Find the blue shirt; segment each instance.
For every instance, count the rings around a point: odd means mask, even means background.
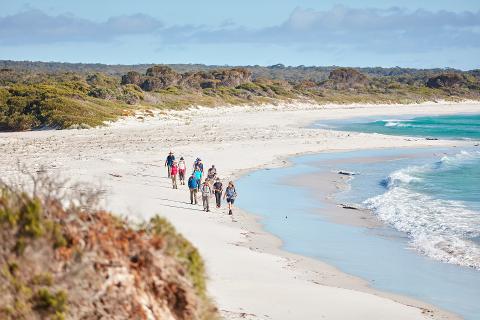
[[[175,159],[175,156],[174,155],[171,155],[167,156],[166,162],[168,166],[172,166]]]

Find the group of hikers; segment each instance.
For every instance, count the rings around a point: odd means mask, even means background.
[[[235,187],[231,180],[225,190],[223,190],[223,185],[220,178],[217,175],[217,171],[214,165],[208,169],[206,177],[202,183],[202,179],[204,176],[204,166],[201,159],[197,158],[193,164],[193,170],[187,181],[190,194],[190,203],[197,205],[197,193],[201,193],[202,200],[204,211],[210,212],[210,199],[214,194],[217,208],[221,208],[221,202],[222,198],[227,201],[229,215],[233,215],[233,206],[237,195]],[[165,167],[167,167],[168,176],[172,181],[172,186],[174,189],[178,189],[177,178],[178,175],[180,185],[185,185],[185,181],[187,166],[184,158],[182,156],[177,163],[174,153],[170,152],[167,157],[165,163]]]

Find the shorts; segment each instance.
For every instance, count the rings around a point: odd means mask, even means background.
[[[234,198],[227,198],[226,201],[227,199],[227,203],[229,203],[234,204],[235,200]]]

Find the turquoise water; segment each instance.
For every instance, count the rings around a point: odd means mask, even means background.
[[[412,168],[411,175],[416,178],[410,183],[410,187],[414,190],[420,192],[442,199],[460,201],[464,202],[467,207],[471,207],[480,211],[480,151],[473,150],[469,152],[465,151],[458,153],[453,156],[444,156],[440,159],[432,164],[421,167]]]
[[[446,263],[423,254],[415,246],[409,233],[399,230],[389,223],[380,228],[366,228],[333,223],[319,215],[316,210],[322,207],[322,201],[312,196],[311,190],[285,184],[286,180],[306,174],[315,175],[323,171],[348,170],[360,173],[351,181],[351,190],[338,195],[339,201],[363,205],[365,201],[386,193],[388,177],[392,172],[411,166],[427,166],[446,156],[453,157],[461,151],[446,149],[431,149],[419,158],[420,150],[391,150],[332,153],[295,158],[293,167],[258,171],[244,177],[236,183],[240,195],[238,202],[240,207],[261,217],[261,222],[266,230],[282,239],[285,250],[326,261],[343,271],[360,277],[368,281],[375,288],[406,295],[425,301],[456,313],[467,319],[477,319],[480,314],[480,270],[453,263]],[[382,161],[375,163],[348,162],[348,159],[360,157],[370,159],[374,157],[393,157],[394,160]],[[437,220],[431,226],[423,220],[419,220],[419,230],[424,226],[426,230],[434,230]]]
[[[407,233],[411,240],[411,246],[424,255],[441,261],[480,269],[480,149],[472,147],[468,150],[451,149],[444,152],[449,154],[438,154],[429,158],[425,161],[418,159],[388,172],[384,172],[379,184],[381,188],[367,198],[357,201],[358,204],[370,209],[376,214],[378,218],[392,226],[397,230]],[[413,117],[398,119],[384,119],[355,120],[350,123],[337,123],[332,127],[348,130],[415,136],[470,140],[477,141],[480,137],[480,115],[449,115],[451,116]],[[351,192],[354,196],[362,194],[358,192]],[[361,176],[358,180],[364,180]]]
[[[433,138],[462,139],[471,139],[480,140],[480,114],[472,115],[459,115],[439,116],[417,117],[400,117],[396,118],[386,117],[374,120],[368,119],[353,121],[332,123],[333,129],[341,130],[372,133],[376,133],[392,135],[413,136],[417,136]]]

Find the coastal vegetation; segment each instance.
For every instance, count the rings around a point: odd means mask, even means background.
[[[100,125],[109,120],[114,120],[123,115],[133,114],[135,110],[148,109],[182,109],[197,105],[214,107],[219,105],[276,103],[295,100],[322,103],[415,103],[442,100],[457,101],[467,99],[480,99],[480,70],[464,71],[449,69],[422,70],[399,68],[349,68],[327,67],[289,67],[278,65],[268,67],[252,66],[227,68],[218,66],[190,65],[158,65],[113,66],[97,64],[71,64],[28,62],[0,61],[0,131],[29,130],[43,128],[86,128]]]
[[[135,226],[97,207],[96,193],[84,187],[75,189],[80,191],[67,196],[63,191],[62,184],[43,176],[34,176],[33,191],[10,185],[0,184],[0,283],[0,319],[87,319],[104,317],[123,319],[217,319],[217,310],[210,301],[206,292],[204,263],[197,250],[164,219],[157,215],[149,221]]]

